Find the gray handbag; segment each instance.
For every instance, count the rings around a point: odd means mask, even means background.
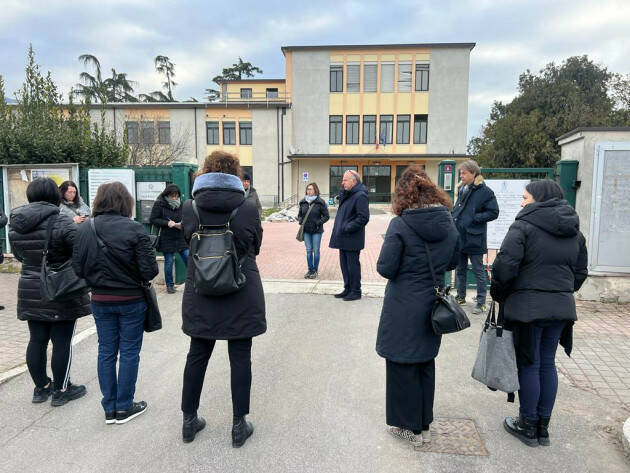
[[[503,311],[499,310],[499,317],[495,320],[495,303],[493,300],[492,305],[482,329],[476,360],[472,372],[472,377],[494,390],[498,390],[508,393],[514,393],[520,389],[514,344],[512,332],[503,328]]]
[[[302,223],[299,228],[298,232],[296,236],[297,241],[302,242],[304,241],[304,227],[313,207],[314,207],[314,203],[312,203],[309,208],[304,218]]]

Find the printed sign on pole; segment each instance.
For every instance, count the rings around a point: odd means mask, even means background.
[[[304,171],[302,174],[303,183],[304,182],[308,182],[309,178],[309,173],[308,171]]]

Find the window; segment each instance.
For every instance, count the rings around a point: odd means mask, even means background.
[[[252,122],[239,122],[239,141],[240,145],[252,145]]]
[[[330,65],[330,92],[343,92],[343,65]]]
[[[359,144],[359,115],[350,115],[346,117],[346,144]]]
[[[360,64],[348,64],[346,68],[347,72],[347,81],[346,88],[347,92],[360,92]]]
[[[416,68],[415,91],[429,91],[429,64],[416,64]]]
[[[143,121],[141,124],[141,134],[142,144],[154,144],[155,141],[154,122],[150,121]]]
[[[128,144],[138,144],[139,137],[138,136],[138,123],[136,122],[131,122],[129,120],[126,124],[127,134],[127,138]]]
[[[427,142],[428,115],[414,115],[414,143],[419,144],[426,144]]]
[[[398,68],[398,92],[410,92],[411,90],[412,76],[411,63],[399,63]]]
[[[206,126],[207,142],[208,145],[219,145],[219,122],[206,122]]]
[[[377,64],[371,63],[364,63],[364,84],[363,88],[364,92],[377,92]]]
[[[338,195],[342,187],[341,185],[341,181],[345,172],[349,170],[358,171],[358,166],[349,166],[331,165],[329,172],[329,196],[333,197]]]
[[[252,97],[252,89],[250,88],[241,88],[240,91],[240,98],[243,99],[251,99]]]
[[[362,140],[363,144],[376,144],[376,115],[364,115],[363,120],[363,138]]]
[[[397,115],[397,124],[396,129],[397,133],[396,144],[409,144],[410,119],[410,115]]]
[[[381,63],[381,92],[394,92],[394,64],[390,63]]]
[[[234,122],[223,122],[223,145],[236,145],[236,131]]]
[[[266,91],[266,99],[273,98],[277,99],[278,97],[278,89],[276,88],[267,88]]]
[[[329,118],[329,144],[342,144],[342,129],[343,125],[342,120],[342,115],[331,115]]]
[[[166,121],[159,121],[158,124],[158,142],[161,144],[171,144],[170,126],[170,122]]]
[[[392,142],[393,117],[393,115],[381,115],[380,118],[379,141],[380,144],[391,144]]]

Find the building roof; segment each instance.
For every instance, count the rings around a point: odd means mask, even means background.
[[[615,131],[624,132],[630,132],[630,126],[626,126],[624,127],[579,127],[572,130],[562,135],[556,139],[556,142],[563,140],[575,134],[582,132],[617,132]]]
[[[285,82],[286,80],[284,78],[280,79],[272,79],[260,78],[256,79],[252,78],[249,78],[245,79],[233,79],[217,80],[217,83],[234,83],[251,82],[260,83],[281,82]]]
[[[236,106],[241,106],[251,108],[285,107],[290,108],[292,103],[276,98],[265,101],[251,101],[247,100],[239,101],[235,101],[231,100],[227,102],[223,101],[209,102],[118,102],[105,104],[103,108],[108,109],[185,109],[226,108]],[[101,109],[103,105],[97,103],[88,105],[91,110],[96,110]],[[7,104],[10,106],[18,106],[16,102],[15,104]],[[70,104],[65,103],[60,106],[65,107]],[[81,108],[82,104],[73,104]]]
[[[403,44],[381,44],[345,45],[338,45],[286,46],[280,47],[284,55],[288,51],[328,50],[362,49],[380,49],[403,48],[467,48],[471,51],[476,45],[476,43],[405,43]]]

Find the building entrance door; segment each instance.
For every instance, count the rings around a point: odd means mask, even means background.
[[[391,167],[383,165],[372,165],[370,166],[363,166],[363,182],[368,190],[369,202],[391,202]]]

